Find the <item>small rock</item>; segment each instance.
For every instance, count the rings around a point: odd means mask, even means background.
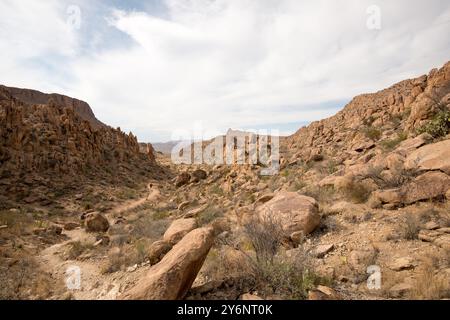
[[[292,240],[295,245],[298,245],[302,243],[305,237],[303,231],[295,231],[297,232],[293,232],[290,236],[291,241]]]
[[[414,259],[410,257],[402,257],[397,259],[389,265],[390,270],[399,271],[412,268],[414,267]]]
[[[68,222],[66,223],[65,223],[63,227],[64,229],[65,230],[70,231],[75,229],[81,226],[80,225],[80,224],[73,222]]]
[[[334,249],[334,245],[332,244],[323,244],[325,245],[320,245],[315,249],[314,253],[317,258],[321,258],[325,256],[328,253]]]
[[[133,272],[137,270],[138,266],[136,263],[135,265],[131,266],[126,269],[127,272]]]

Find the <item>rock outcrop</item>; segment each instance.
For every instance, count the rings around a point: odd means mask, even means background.
[[[142,167],[149,175],[155,165],[153,153],[142,154],[139,150],[139,145],[135,136],[104,125],[94,118],[88,105],[78,100],[56,95],[47,95],[29,90],[12,89],[0,86],[0,174],[2,193],[11,197],[35,199],[28,194],[31,186],[42,186],[49,187],[60,180],[65,183],[79,181],[84,178],[102,177],[109,176],[116,177],[122,173],[129,177],[142,175]]]
[[[320,224],[320,216],[318,212],[318,205],[315,199],[292,192],[279,192],[270,200],[257,208],[257,212],[263,220],[265,216],[269,216],[279,222],[287,236],[290,237],[294,232],[302,231],[305,235],[310,233]]]
[[[136,286],[125,292],[119,299],[146,300],[172,300],[183,299],[192,285],[213,243],[214,237],[214,230],[211,226],[194,230],[189,233],[165,255],[163,259],[149,270],[146,276],[143,277]]]

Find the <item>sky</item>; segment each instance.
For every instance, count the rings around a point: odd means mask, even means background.
[[[102,1],[74,0],[0,0],[0,84],[65,94],[88,102],[98,118],[105,123],[137,134],[140,141],[159,142],[177,139],[198,129],[207,137],[226,132],[228,128],[266,130],[276,129],[282,134],[290,134],[307,123],[333,115],[356,95],[380,90],[401,80],[422,75],[450,60],[450,2],[446,0],[370,0],[320,0],[312,1],[290,0],[171,0],[131,1],[109,0]]]

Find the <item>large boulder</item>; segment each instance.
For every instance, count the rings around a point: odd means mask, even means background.
[[[429,171],[417,177],[412,181],[402,187],[385,190],[378,190],[372,193],[371,198],[372,201],[377,201],[381,203],[385,203],[398,205],[403,204],[411,204],[418,201],[436,198],[445,195],[450,186],[450,177],[444,173],[436,171]]]
[[[405,165],[406,169],[433,170],[439,170],[444,172],[450,175],[450,139],[446,140],[432,144],[426,145],[420,148],[413,152],[406,158]]]
[[[286,235],[289,236],[294,232],[301,231],[305,234],[311,233],[320,223],[320,216],[318,212],[318,204],[315,199],[307,196],[301,195],[295,192],[287,192],[283,191],[278,193],[269,201],[257,208],[257,212],[262,219],[267,215],[279,221]]]
[[[85,225],[86,231],[91,232],[105,232],[109,229],[110,225],[108,221],[104,216],[99,213],[93,212],[94,213],[90,213],[85,216]]]
[[[167,242],[172,244],[172,245],[177,243],[178,242],[188,233],[197,227],[196,219],[194,218],[189,218],[185,219],[180,219],[174,220],[164,234],[163,239]]]
[[[450,188],[450,177],[442,172],[426,172],[413,180],[413,181],[402,188],[402,192],[404,196],[403,202],[407,204],[413,203],[421,200],[432,199],[441,196],[445,195],[446,191]]]
[[[188,234],[176,245],[164,257],[159,263],[150,268],[147,274],[133,287],[125,292],[119,297],[120,299],[141,300],[172,300],[183,299],[190,288],[203,264],[206,257],[214,241],[214,229],[211,227],[206,227],[193,230]]]

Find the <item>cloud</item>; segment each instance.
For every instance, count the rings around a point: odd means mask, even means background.
[[[48,53],[68,57],[61,64],[65,70],[61,77],[67,81],[60,85],[62,92],[88,101],[101,121],[136,132],[143,141],[167,140],[175,129],[190,129],[200,121],[206,130],[225,131],[228,127],[239,128],[262,127],[306,122],[332,115],[354,95],[381,89],[405,78],[417,76],[448,61],[449,44],[447,40],[450,17],[450,6],[447,1],[363,1],[349,0],[344,3],[329,0],[309,1],[285,0],[167,0],[146,8],[116,7],[112,2],[103,4],[101,9],[82,4],[82,8],[89,18],[88,25],[97,27],[94,31],[89,28],[74,38],[70,32],[53,41],[51,35],[39,34],[37,38],[42,40],[37,57],[44,60]],[[369,30],[366,25],[367,17],[366,8],[375,3],[381,10],[381,30]],[[43,9],[51,21],[58,20],[53,2]],[[29,73],[46,81],[53,76],[33,71]],[[25,30],[18,39],[32,37],[34,30]],[[5,31],[16,27],[12,24],[6,24]],[[32,19],[23,23],[30,29]],[[7,38],[6,44],[14,43],[12,38]],[[18,76],[10,70],[6,75]],[[0,61],[0,71],[6,65]],[[17,46],[13,45],[11,51],[17,51]]]
[[[66,11],[68,7],[55,0],[40,1],[24,0],[19,1],[5,0],[0,2],[0,53],[1,57],[0,68],[0,77],[2,83],[11,85],[28,86],[40,85],[44,90],[53,87],[49,84],[56,75],[51,73],[53,68],[60,68],[65,59],[72,57],[76,54],[78,43],[76,35],[73,29],[67,22],[68,16]]]

